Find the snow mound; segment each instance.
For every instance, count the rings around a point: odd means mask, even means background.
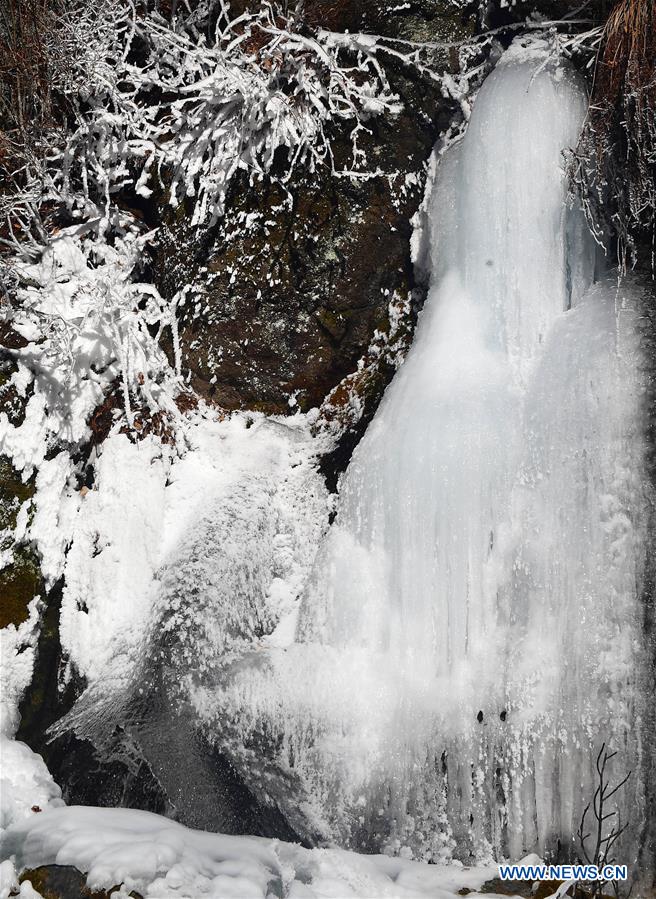
[[[33,752],[26,744],[2,737],[0,744],[2,771],[0,778],[0,828],[6,828],[14,822],[23,822],[49,806],[56,807],[63,804],[60,790],[53,780],[41,756]]]
[[[199,899],[255,899],[273,897],[304,899],[359,897],[366,899],[430,896],[434,899],[452,899],[463,887],[474,892],[496,874],[496,867],[430,866],[386,856],[365,856],[337,849],[305,849],[297,845],[255,837],[223,835],[191,830],[166,818],[148,812],[126,809],[71,807],[50,810],[10,827],[0,842],[1,858],[12,858],[18,870],[52,864],[71,865],[87,873],[89,889],[120,887],[114,897],[125,896],[134,889],[147,899]]]
[[[62,804],[60,789],[55,783],[42,758],[23,743],[12,740],[19,722],[18,704],[21,694],[29,682],[32,672],[39,615],[39,599],[35,598],[29,605],[29,618],[18,627],[10,625],[0,630],[0,682],[2,686],[0,701],[0,831],[14,822],[34,816],[35,811]],[[6,871],[0,871],[0,899],[2,899],[5,882],[9,876]]]

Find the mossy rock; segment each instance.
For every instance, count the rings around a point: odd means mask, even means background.
[[[6,456],[0,456],[0,529],[15,528],[18,511],[23,504],[34,496],[35,490],[33,478],[25,483]]]
[[[30,547],[21,545],[13,549],[14,562],[0,571],[0,629],[12,624],[18,626],[28,619],[29,615],[28,606],[34,597],[41,595],[43,586],[38,559]]]
[[[556,21],[566,17],[572,18],[572,14],[579,12],[584,20],[588,20],[592,24],[600,24],[605,21],[615,0],[591,0],[583,6],[580,0],[515,0],[511,3],[494,0],[488,0],[486,18],[487,27],[502,27],[507,24],[522,23],[531,15],[536,13],[552,21]]]
[[[506,896],[523,897],[530,897],[534,896],[532,882],[523,880],[511,881],[503,881],[499,878],[495,878],[481,885],[480,894],[490,894]],[[555,889],[552,881],[551,886]]]
[[[408,0],[402,4],[394,0],[339,0],[305,0],[303,11],[303,21],[306,26],[341,32],[368,32],[385,36],[416,40],[450,41],[472,32],[477,20],[478,3],[465,0],[458,6],[450,0]],[[231,0],[231,11],[236,15],[246,11],[255,11],[262,6],[261,0]],[[293,8],[294,4],[288,2],[288,8]]]

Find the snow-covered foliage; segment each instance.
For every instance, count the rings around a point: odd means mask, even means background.
[[[11,269],[15,287],[11,324],[28,343],[27,347],[15,352],[16,360],[35,375],[35,397],[43,395],[48,417],[44,445],[48,446],[55,434],[60,441],[75,444],[85,436],[88,415],[100,402],[109,385],[120,380],[128,423],[134,423],[133,406],[144,406],[173,414],[177,411],[172,398],[180,388],[157,341],[164,326],[176,331],[176,321],[172,306],[164,301],[153,286],[136,280],[135,273],[141,266],[141,251],[148,238],[129,231],[111,244],[70,228],[56,236],[36,263],[16,261]]]
[[[367,170],[358,145],[358,135],[372,116],[397,114],[401,106],[378,59],[376,42],[332,42],[330,35],[302,33],[294,20],[265,3],[259,11],[231,18],[227,7],[222,8],[211,35],[198,29],[205,24],[196,14],[180,15],[169,22],[156,13],[137,15],[132,4],[121,0],[93,11],[100,27],[90,30],[88,7],[76,29],[66,17],[55,31],[58,60],[70,39],[87,45],[73,67],[63,67],[53,82],[75,112],[75,125],[52,154],[46,193],[53,193],[87,216],[95,206],[108,221],[113,214],[111,196],[131,181],[137,193],[148,197],[154,189],[164,190],[174,206],[187,198],[193,206],[192,223],[215,222],[223,210],[229,182],[240,169],[252,177],[271,171],[276,163],[283,182],[296,165],[336,167],[329,138],[337,122],[351,122],[353,156],[350,174]]]
[[[48,239],[56,213],[56,206],[63,201],[59,176],[62,149],[66,141],[66,116],[73,116],[78,98],[89,95],[89,84],[111,85],[114,78],[111,61],[112,50],[123,43],[121,16],[114,16],[112,0],[66,0],[60,3],[23,3],[9,0],[0,27],[0,100],[2,104],[2,129],[0,133],[0,172],[3,177],[0,192],[0,248],[37,256]]]
[[[135,424],[134,408],[175,417],[173,402],[179,370],[176,305],[184,294],[165,302],[153,287],[141,282],[149,248],[157,238],[157,229],[148,231],[130,207],[156,195],[176,207],[184,202],[192,227],[211,225],[222,214],[230,186],[238,172],[251,179],[268,175],[284,184],[298,165],[310,171],[324,165],[338,177],[369,177],[374,173],[358,142],[370,118],[396,115],[402,107],[389,82],[381,59],[390,57],[429,72],[423,53],[434,53],[435,47],[405,48],[365,35],[341,35],[303,28],[298,14],[285,14],[268,3],[234,18],[224,3],[182,9],[169,21],[153,10],[136,9],[128,0],[92,4],[85,0],[67,0],[38,24],[43,34],[40,48],[49,70],[49,108],[59,108],[61,120],[34,142],[25,137],[24,156],[0,197],[5,222],[0,241],[10,255],[4,268],[3,317],[31,342],[46,335],[46,341],[22,354],[21,362],[59,371],[55,380],[66,388],[48,404],[52,432],[74,441],[84,432],[90,412],[114,379],[120,383],[128,428]],[[336,158],[331,139],[342,125],[350,135],[351,151]],[[170,328],[175,372],[169,368],[157,342],[164,328]],[[62,431],[56,417],[67,423]]]
[[[330,131],[340,121],[352,122],[353,166],[366,171],[366,163],[358,148],[358,135],[369,117],[401,111],[373,48],[350,45],[351,58],[343,59],[340,48],[320,36],[308,36],[294,29],[294,21],[275,14],[267,5],[256,15],[246,14],[216,29],[212,43],[193,41],[184,33],[152,23],[149,29],[154,65],[131,77],[177,98],[157,108],[144,107],[145,135],[152,143],[143,173],[154,167],[171,172],[170,199],[175,206],[185,197],[194,197],[193,224],[216,220],[222,211],[229,183],[239,169],[253,176],[271,171],[279,153],[283,181],[299,163],[312,170],[319,164],[336,168],[330,143]]]
[[[173,312],[152,286],[135,280],[135,268],[139,268],[143,238],[131,231],[111,243],[69,228],[54,239],[36,262],[15,259],[10,269],[12,301],[7,317],[14,331],[16,348],[6,351],[14,370],[4,388],[13,390],[24,413],[15,419],[6,411],[0,412],[0,451],[26,483],[36,473],[36,495],[20,510],[13,540],[31,542],[39,551],[42,573],[48,586],[59,577],[70,538],[68,523],[81,499],[79,449],[94,436],[93,412],[104,405],[103,433],[123,428],[137,435],[153,429],[164,438],[179,426],[183,419],[174,401],[183,388],[157,341],[163,327],[169,326],[176,334]],[[115,401],[105,401],[109,393]]]
[[[372,118],[399,114],[402,103],[390,85],[385,65],[391,61],[439,82],[445,95],[459,103],[467,116],[469,95],[485,70],[480,51],[490,46],[491,38],[484,35],[467,45],[419,43],[365,34],[344,34],[304,26],[302,3],[292,13],[267,0],[253,10],[234,16],[225,0],[193,6],[180,4],[169,19],[153,8],[133,5],[131,0],[65,0],[39,21],[40,47],[48,73],[48,130],[36,142],[25,136],[14,185],[0,194],[0,209],[9,224],[9,236],[0,236],[0,244],[36,253],[47,232],[54,208],[64,204],[76,219],[100,218],[100,232],[117,222],[116,198],[125,189],[147,199],[155,191],[176,206],[184,201],[190,208],[193,225],[214,223],[222,213],[231,181],[239,171],[252,178],[268,174],[285,183],[298,165],[312,171],[326,165],[336,176],[369,177],[376,170],[358,143]],[[460,56],[460,75],[447,74],[434,61],[453,50]],[[332,143],[337,129],[350,131],[351,154],[335,156]]]

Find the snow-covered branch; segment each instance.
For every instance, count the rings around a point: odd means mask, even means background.
[[[366,170],[366,161],[358,146],[358,136],[373,115],[395,115],[402,108],[378,59],[376,47],[353,43],[347,48],[321,34],[314,36],[295,31],[295,22],[265,6],[256,14],[245,14],[217,29],[213,41],[192,33],[183,19],[167,22],[155,15],[138,21],[128,5],[122,7],[122,23],[104,53],[108,70],[97,69],[92,83],[74,97],[77,123],[61,154],[62,188],[69,201],[89,212],[89,203],[97,203],[108,221],[111,215],[111,196],[133,178],[137,192],[148,197],[156,185],[165,185],[171,204],[192,203],[192,224],[214,223],[223,212],[229,183],[240,169],[256,177],[277,169],[277,175],[284,183],[298,164],[312,171],[319,165],[333,166],[330,131],[336,121],[352,124],[353,174]],[[134,37],[149,49],[145,61],[134,62]]]
[[[137,281],[141,253],[149,236],[127,232],[123,238],[116,238],[112,246],[91,234],[80,234],[73,228],[58,235],[37,263],[17,262],[12,266],[13,283],[12,326],[28,343],[24,348],[14,351],[17,364],[32,372],[35,380],[35,396],[44,406],[45,443],[53,436],[71,444],[84,438],[88,419],[112,385],[120,385],[127,424],[134,424],[135,409],[157,411],[178,417],[174,399],[182,387],[159,344],[160,332],[167,326],[175,327],[171,307],[151,285]]]

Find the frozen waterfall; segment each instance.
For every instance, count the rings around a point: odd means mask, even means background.
[[[633,769],[631,781],[617,796],[623,821],[630,820],[620,860],[633,862],[647,812],[641,728],[649,727],[644,688],[647,666],[642,624],[648,519],[643,358],[641,352],[639,290],[595,274],[596,251],[579,212],[567,199],[564,150],[574,145],[586,110],[584,91],[572,69],[539,40],[518,39],[479,90],[465,137],[442,156],[427,205],[432,283],[410,353],[398,372],[341,482],[337,512],[302,591],[295,635],[292,624],[226,654],[220,640],[204,636],[235,612],[227,585],[242,583],[235,575],[207,593],[202,627],[192,633],[180,670],[169,670],[172,696],[184,694],[191,713],[260,801],[276,803],[298,835],[367,850],[387,850],[433,861],[521,855],[529,851],[571,853],[582,811],[593,794],[594,759],[603,740],[615,750],[613,780]],[[167,591],[164,578],[160,605],[178,610],[185,590]],[[249,566],[246,526],[243,546],[224,564]],[[262,578],[249,575],[255,612]],[[262,528],[257,540],[281,541]]]
[[[479,93],[464,139],[443,156],[429,202],[432,285],[409,356],[392,383],[341,484],[337,518],[326,537],[303,597],[295,643],[233,666],[227,681],[202,686],[193,700],[201,717],[230,724],[226,747],[253,789],[277,802],[299,832],[365,847],[409,851],[422,858],[553,851],[570,845],[591,794],[594,759],[603,739],[618,751],[616,772],[637,771],[619,800],[624,810],[644,807],[639,732],[630,725],[637,714],[644,649],[641,642],[641,581],[645,564],[647,513],[637,297],[607,279],[592,286],[596,253],[580,214],[567,200],[563,150],[574,145],[585,111],[585,95],[573,71],[536,42],[517,42],[507,51]]]

